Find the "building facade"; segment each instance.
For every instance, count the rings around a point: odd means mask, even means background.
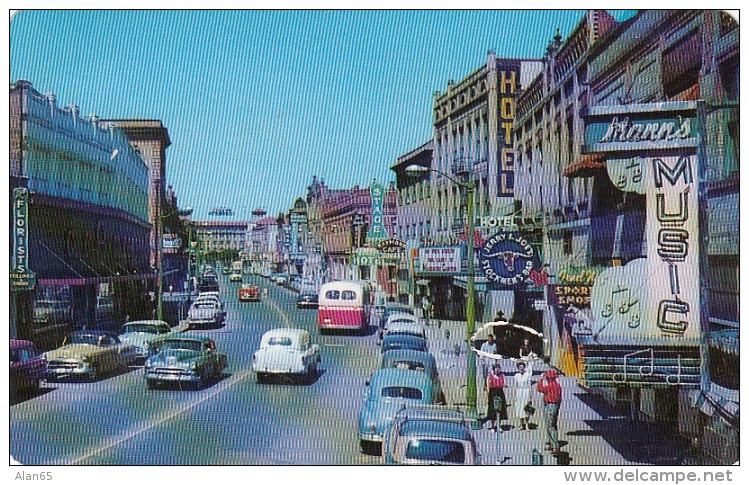
[[[245,252],[246,239],[249,223],[241,221],[217,221],[192,221],[193,231],[193,236],[198,243],[198,251],[207,258],[218,258],[224,260],[229,257],[234,258],[238,258],[240,252]],[[225,262],[232,262],[227,260]]]
[[[737,442],[738,382],[738,220],[738,75],[738,25],[726,14],[715,11],[642,11],[620,25],[603,11],[589,11],[564,43],[558,35],[547,49],[543,72],[518,96],[515,132],[518,177],[516,189],[523,216],[530,226],[544,225],[543,256],[553,280],[546,294],[545,329],[553,346],[548,353],[553,364],[570,373],[581,373],[582,355],[573,328],[585,322],[595,327],[599,318],[590,310],[590,298],[578,298],[574,305],[558,290],[586,285],[568,285],[612,268],[649,257],[646,196],[621,190],[611,181],[611,162],[599,153],[585,151],[585,115],[603,109],[635,110],[648,103],[706,101],[705,136],[707,200],[701,200],[709,217],[706,273],[699,276],[707,282],[709,329],[711,387],[696,394],[683,386],[631,390],[638,413],[690,436],[699,436],[705,450],[723,463],[738,460],[737,450],[724,444]],[[614,402],[627,385],[599,390]],[[708,417],[700,418],[690,402],[698,402]]]
[[[16,292],[11,299],[11,337],[34,340],[40,348],[49,348],[60,344],[62,336],[69,330],[82,327],[115,329],[127,318],[150,317],[152,303],[147,301],[148,289],[154,276],[148,261],[150,226],[148,207],[149,168],[129,143],[124,133],[110,123],[103,123],[94,114],[82,119],[77,106],[58,107],[54,93],[40,95],[28,81],[19,81],[10,85],[10,170],[11,188],[25,188],[28,192],[28,267],[37,275],[34,290]]]

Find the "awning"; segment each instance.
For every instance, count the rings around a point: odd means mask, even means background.
[[[594,176],[596,172],[606,167],[605,156],[601,153],[593,153],[589,154],[582,154],[578,160],[568,165],[563,171],[563,175],[570,178],[579,177],[589,177]]]
[[[488,281],[486,277],[477,276],[479,277],[474,277],[474,289],[477,291],[487,291],[487,283]],[[455,276],[453,279],[455,286],[462,288],[467,290],[467,276]]]
[[[38,285],[79,286],[93,284],[135,281],[153,279],[157,276],[148,268],[126,267],[113,261],[106,263],[90,263],[76,257],[68,257],[61,255],[61,251],[57,250],[38,239],[30,239],[30,251],[33,255],[30,261],[34,267],[32,268],[37,274],[37,281]],[[43,265],[33,263],[43,261]]]
[[[707,393],[700,390],[695,390],[690,393],[692,407],[697,408],[704,414],[708,416],[714,416],[716,413],[731,426],[740,430],[740,407],[738,401],[738,391],[734,400],[724,395],[720,387],[711,382],[711,388]]]

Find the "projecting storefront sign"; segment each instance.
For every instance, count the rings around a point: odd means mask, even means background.
[[[370,188],[371,204],[372,204],[371,225],[366,237],[366,243],[374,245],[381,241],[388,239],[389,237],[384,225],[383,203],[385,192],[383,187],[375,181]]]
[[[379,251],[383,253],[392,254],[399,254],[404,252],[406,246],[404,242],[400,240],[396,239],[388,239],[377,244],[376,246]]]
[[[478,253],[479,266],[480,270],[488,280],[487,285],[488,289],[510,289],[526,284],[529,280],[534,269],[538,269],[540,263],[537,255],[527,238],[523,237],[519,232],[499,232],[487,240]]]
[[[445,275],[456,275],[461,273],[462,250],[462,246],[437,246],[433,247],[423,247],[418,250],[419,273],[427,273]]]
[[[623,107],[595,108],[586,120],[586,144],[589,151],[607,151],[606,169],[612,183],[621,191],[645,194],[647,257],[634,260],[625,266],[608,268],[597,277],[591,291],[591,309],[594,320],[591,335],[585,346],[628,348],[632,351],[625,356],[593,357],[586,350],[586,358],[596,359],[602,363],[616,364],[616,372],[610,376],[591,371],[585,378],[589,385],[612,385],[640,381],[649,384],[695,384],[694,371],[682,361],[679,353],[673,363],[677,366],[659,374],[658,365],[670,348],[693,349],[700,343],[699,244],[697,165],[697,127],[695,123],[696,103],[677,102]],[[648,372],[646,379],[628,369],[627,359],[634,361],[639,358]]]
[[[16,289],[33,290],[36,282],[36,276],[28,267],[28,208],[29,198],[28,189],[21,187],[13,189],[13,258],[10,278],[11,288]]]

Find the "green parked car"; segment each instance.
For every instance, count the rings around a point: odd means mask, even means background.
[[[228,366],[226,354],[218,351],[215,342],[206,336],[181,334],[167,337],[158,340],[155,344],[155,354],[146,360],[144,376],[148,387],[152,389],[163,383],[188,384],[198,388],[207,386],[219,379]]]

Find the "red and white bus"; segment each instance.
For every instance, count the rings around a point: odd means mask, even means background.
[[[348,330],[357,330],[364,334],[369,324],[370,297],[368,285],[364,283],[351,281],[337,281],[324,284],[320,290],[318,301],[318,327],[321,334],[331,329]]]

